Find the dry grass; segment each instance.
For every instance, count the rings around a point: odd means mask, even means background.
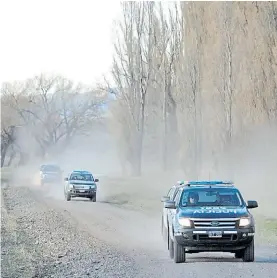
[[[103,177],[100,182],[99,191],[103,200],[110,203],[123,205],[124,207],[133,209],[138,210],[142,210],[150,214],[155,214],[160,213],[161,209],[161,204],[160,200],[162,196],[166,194],[171,186],[178,180],[165,177],[149,175],[150,176],[138,178],[107,177]]]
[[[160,200],[162,196],[166,194],[171,186],[178,180],[177,178],[173,179],[168,176],[153,176],[150,175],[139,178],[107,177],[102,177],[99,189],[103,201],[121,206],[130,209],[142,211],[149,215],[160,215],[162,211],[162,204]],[[258,208],[252,211],[252,212],[256,220],[256,227],[259,238],[262,242],[268,241],[272,243],[272,239],[277,242],[277,219],[267,217],[266,215],[262,213],[262,209]]]
[[[256,223],[256,228],[257,232],[256,232],[259,238],[262,242],[272,242],[277,243],[277,219],[267,218],[263,216],[254,214]]]

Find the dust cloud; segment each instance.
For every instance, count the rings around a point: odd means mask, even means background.
[[[258,214],[264,215],[270,218],[277,218],[275,207],[277,195],[276,177],[277,161],[277,130],[276,126],[263,125],[265,126],[255,128],[242,139],[234,141],[233,145],[218,161],[217,177],[225,179],[234,180],[235,184],[241,191],[245,200],[257,200],[259,204],[259,208],[254,211]]]
[[[58,144],[47,151],[43,159],[42,160],[38,154],[39,147],[36,141],[29,136],[30,132],[23,128],[18,131],[16,135],[16,140],[22,155],[28,157],[28,163],[17,168],[16,173],[14,178],[15,184],[26,185],[26,183],[32,186],[39,186],[39,169],[41,164],[58,164],[64,172],[64,177],[73,170],[80,169],[91,171],[96,177],[100,177],[104,175],[117,175],[121,170],[119,162],[117,158],[116,149],[112,136],[109,131],[102,122],[101,124],[93,126],[92,131],[85,136],[81,134],[74,137],[68,146],[65,147],[63,144]]]
[[[135,205],[147,210],[161,210],[160,199],[177,180],[188,179],[182,169],[168,172],[162,172],[158,161],[154,167],[152,162],[143,161],[145,170],[142,177],[136,178],[122,175],[122,171],[114,137],[107,125],[102,123],[100,127],[96,125],[88,136],[76,136],[65,150],[62,146],[58,146],[46,155],[44,160],[36,158],[37,146],[28,133],[21,130],[17,138],[20,148],[32,155],[31,161],[25,166],[18,167],[15,177],[15,184],[35,187],[39,187],[39,165],[45,163],[54,163],[60,165],[65,176],[74,169],[84,169],[92,172],[100,181],[99,186],[100,200],[113,203]],[[277,128],[272,126],[264,126],[255,129],[242,139],[234,140],[232,148],[230,148],[217,159],[217,163],[213,160],[205,164],[200,179],[224,179],[233,180],[242,193],[246,200],[256,199],[260,205],[256,213],[269,217],[276,218],[275,207],[277,188],[275,184],[275,175],[277,163]],[[63,185],[52,188],[48,195],[55,198],[63,199]]]

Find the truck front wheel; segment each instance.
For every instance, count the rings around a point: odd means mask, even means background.
[[[173,249],[174,256],[173,258],[175,263],[184,263],[186,260],[186,255],[184,246],[181,245],[177,243],[176,239],[174,239],[174,244],[173,242],[174,248],[173,247],[174,251]]]
[[[70,201],[71,200],[71,196],[68,192],[66,195],[66,201]]]
[[[254,260],[254,237],[253,239],[249,245],[244,249],[242,258],[244,262],[253,262]]]
[[[90,196],[90,200],[93,202],[96,202],[96,194],[91,197]]]
[[[235,252],[235,258],[238,258],[239,259],[243,257],[244,250],[240,251],[242,250]]]

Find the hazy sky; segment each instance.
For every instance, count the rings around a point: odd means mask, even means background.
[[[120,2],[115,0],[105,1],[95,0],[2,0],[0,6],[0,84],[5,81],[23,80],[41,72],[52,73],[58,73],[75,80],[87,83],[92,83],[100,79],[102,74],[108,72],[112,61],[112,31],[113,21],[118,15],[120,11]]]

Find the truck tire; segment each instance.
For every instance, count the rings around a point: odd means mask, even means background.
[[[166,229],[164,225],[163,217],[162,215],[162,219],[161,224],[162,222],[161,232],[163,241],[168,245],[167,242],[167,238],[168,240],[167,236],[167,232]]]
[[[186,260],[186,255],[184,246],[178,244],[176,240],[174,240],[174,248],[173,246],[174,252],[174,258],[173,258],[175,263],[184,263]]]
[[[253,239],[249,245],[244,249],[242,258],[244,262],[253,262],[254,260],[254,237]]]
[[[163,220],[163,216],[162,214],[161,225],[161,232],[163,239],[164,237],[164,229]]]
[[[66,201],[70,201],[71,199],[71,195],[67,193],[66,196]]]
[[[171,238],[170,237],[169,232],[168,235],[168,245],[169,255],[172,260],[174,257],[174,244]]]
[[[241,259],[243,257],[244,251],[245,250],[239,250],[241,251],[236,251],[235,254],[235,258]]]
[[[92,197],[90,197],[90,199],[92,202],[96,202],[96,194]]]

